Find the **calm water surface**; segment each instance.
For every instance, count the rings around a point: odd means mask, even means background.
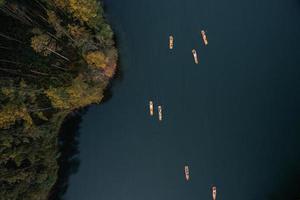
[[[218,199],[227,200],[286,200],[299,198],[300,182],[300,1],[296,0],[123,0],[105,0],[107,16],[116,33],[120,55],[120,64],[123,74],[112,89],[113,97],[110,101],[102,105],[92,106],[83,118],[80,131],[80,165],[78,173],[72,176],[65,200],[211,200],[210,186],[216,185],[218,190]],[[160,124],[156,118],[148,116],[148,102],[151,98],[155,104],[162,104],[164,111],[164,121]],[[205,48],[199,35],[201,29],[207,30],[209,45]],[[191,51],[194,47],[198,50],[200,61],[199,65],[194,65]],[[184,181],[184,164],[190,165],[191,182]],[[168,34],[173,34],[175,38],[174,50],[168,51]]]

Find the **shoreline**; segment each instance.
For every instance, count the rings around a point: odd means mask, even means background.
[[[38,3],[27,0],[13,4],[7,1],[0,4],[5,9],[17,8],[22,5],[22,9],[35,10],[39,15],[30,16],[36,24],[27,21],[29,17],[23,19],[20,15],[15,19],[5,13],[0,13],[8,28],[16,21],[20,24],[14,34],[17,39],[9,41],[8,45],[14,45],[14,42],[23,40],[30,44],[24,48],[24,44],[20,42],[20,48],[24,55],[18,55],[18,45],[15,49],[21,63],[28,62],[33,69],[26,71],[30,75],[13,79],[9,72],[1,72],[2,76],[6,75],[14,84],[20,85],[16,93],[11,93],[16,87],[7,86],[1,88],[0,92],[5,103],[0,107],[0,125],[2,137],[8,145],[1,151],[8,152],[2,155],[0,169],[7,174],[6,178],[0,180],[2,197],[6,199],[16,198],[29,199],[35,198],[44,199],[57,199],[62,193],[62,189],[59,184],[65,185],[69,176],[64,174],[68,168],[68,163],[73,156],[70,152],[69,145],[76,151],[76,132],[80,124],[82,114],[93,104],[101,104],[107,102],[112,96],[111,89],[120,70],[118,66],[119,62],[115,41],[115,36],[105,17],[102,5],[98,0],[90,0],[83,6],[78,6],[82,0],[69,1],[57,1],[49,2],[45,1]],[[8,29],[2,31],[7,35],[11,34]],[[29,180],[33,183],[22,187]],[[6,167],[6,163],[10,163],[13,167]],[[19,191],[10,195],[11,190]],[[9,66],[11,71],[17,66]],[[44,68],[39,67],[40,63],[44,64]],[[70,134],[69,129],[75,131]],[[14,141],[20,141],[16,145]],[[6,83],[4,79],[0,81]],[[37,108],[32,108],[33,104]]]

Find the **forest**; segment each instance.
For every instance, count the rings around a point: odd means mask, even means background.
[[[112,29],[105,19],[101,3],[96,0],[0,0],[0,102],[0,200],[40,200],[49,199],[58,178],[58,171],[60,167],[58,163],[60,156],[58,134],[62,124],[67,115],[75,110],[94,103],[101,103],[104,91],[115,72],[118,54],[114,42]]]

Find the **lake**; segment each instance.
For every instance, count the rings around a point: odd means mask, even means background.
[[[211,199],[211,186],[217,186],[217,200],[290,200],[300,198],[300,25],[300,0],[229,0],[225,1],[217,0],[105,0],[104,4],[108,20],[115,32],[120,56],[121,77],[116,79],[111,90],[113,94],[112,98],[104,104],[91,106],[83,118],[80,127],[79,152],[80,165],[78,172],[70,178],[69,188],[65,196],[66,200],[200,200]],[[156,112],[154,117],[149,116],[149,100],[153,100],[155,107],[163,105],[163,121],[159,123]],[[200,34],[201,29],[206,30],[209,42],[208,46],[204,46]],[[191,178],[189,182],[185,182],[184,165],[189,165]],[[194,63],[191,51],[194,47],[199,54],[199,65]],[[168,38],[171,33],[174,37],[174,50],[168,50]]]

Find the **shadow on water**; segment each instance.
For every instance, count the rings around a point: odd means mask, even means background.
[[[277,175],[281,178],[280,182],[277,186],[271,194],[270,193],[267,199],[270,200],[300,200],[300,163],[295,164],[297,165],[291,165],[285,170],[289,172],[288,173],[284,173],[284,169],[282,173]]]
[[[70,176],[77,173],[80,165],[80,161],[78,156],[80,152],[79,151],[79,147],[80,125],[82,121],[82,116],[87,112],[88,108],[87,108],[74,112],[67,117],[64,122],[60,130],[59,135],[59,147],[60,157],[58,160],[59,169],[58,174],[58,178],[56,183],[53,187],[48,199],[51,200],[63,200],[64,195],[68,189]],[[115,74],[113,80],[112,79],[104,92],[104,96],[100,105],[101,106],[105,103],[109,101],[113,96],[112,87],[122,81],[123,75],[121,69],[118,67]],[[118,66],[120,65],[120,59],[118,59]]]
[[[59,135],[59,151],[61,155],[58,161],[59,168],[57,181],[49,195],[49,200],[63,200],[69,185],[69,180],[70,176],[77,173],[79,168],[80,162],[78,155],[79,155],[79,145],[80,125],[82,120],[82,116],[87,112],[88,108],[86,108],[79,111],[73,113],[68,116],[64,122],[61,128]],[[117,66],[115,74],[113,78],[109,83],[107,87],[104,91],[104,96],[101,102],[100,106],[108,102],[113,96],[112,88],[123,81],[123,72],[121,68],[121,59],[122,58],[118,57]],[[115,45],[118,50],[118,38],[114,37]],[[105,10],[105,4],[103,4],[104,8]]]
[[[59,147],[60,157],[58,160],[59,169],[58,173],[58,177],[57,181],[52,190],[49,196],[49,200],[59,200],[63,199],[63,195],[64,195],[68,188],[69,183],[69,179],[71,175],[77,173],[80,163],[80,161],[78,157],[79,153],[79,144],[78,140],[79,138],[79,134],[80,124],[82,120],[82,115],[87,112],[87,108],[82,110],[78,111],[71,114],[66,118],[61,128],[59,135]]]

